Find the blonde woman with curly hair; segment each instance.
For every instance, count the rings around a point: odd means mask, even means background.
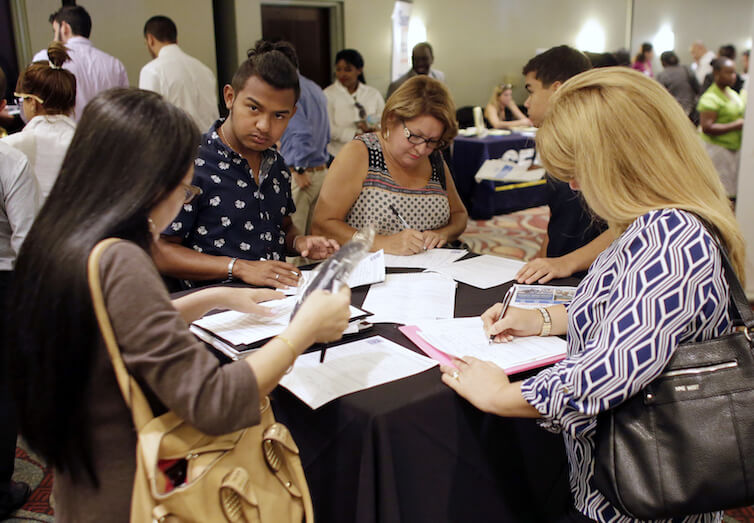
[[[564,521],[630,522],[592,486],[595,434],[598,414],[632,397],[661,373],[680,342],[707,340],[731,332],[732,325],[728,310],[729,289],[724,275],[719,247],[700,219],[709,223],[718,235],[739,277],[743,279],[744,243],[719,177],[681,107],[660,84],[637,72],[622,67],[591,70],[567,80],[553,96],[536,140],[543,164],[551,174],[580,190],[592,210],[608,223],[617,239],[595,260],[567,309],[563,305],[531,310],[510,307],[500,321],[501,304],[493,305],[483,316],[485,331],[500,343],[517,336],[567,335],[567,358],[526,380],[511,383],[505,373],[495,365],[472,358],[456,361],[457,368],[443,365],[443,381],[480,409],[502,416],[539,418],[543,428],[562,433],[570,462],[570,482],[575,506]],[[688,516],[677,521],[721,521],[721,513]]]

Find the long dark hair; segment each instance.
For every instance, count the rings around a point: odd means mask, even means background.
[[[96,243],[107,237],[120,237],[149,250],[151,238],[147,219],[151,209],[179,185],[193,161],[200,138],[198,129],[187,115],[155,93],[136,89],[111,89],[96,96],[85,108],[53,189],[30,231],[19,253],[11,296],[13,306],[9,316],[5,362],[18,410],[20,432],[29,444],[54,466],[77,476],[84,471],[96,485],[97,478],[91,462],[88,402],[96,399],[88,397],[95,351],[101,339],[93,312],[86,272],[88,255]]]
[[[636,56],[635,61],[640,62],[646,62],[647,60],[646,54],[653,51],[653,47],[651,43],[645,42],[641,46],[639,53]]]

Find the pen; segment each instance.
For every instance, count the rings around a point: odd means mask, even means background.
[[[324,363],[325,356],[327,348],[327,344],[325,344],[321,350],[320,353],[320,357],[319,364]]]
[[[392,203],[389,206],[390,209],[396,217],[400,220],[402,224],[406,229],[410,229],[411,228],[404,218],[401,215]]]
[[[496,322],[501,320],[504,316],[510,303],[512,298],[515,291],[516,286],[514,283],[507,291],[502,301],[502,306],[500,314]],[[492,343],[494,339],[494,335],[490,335],[489,339],[489,343]]]

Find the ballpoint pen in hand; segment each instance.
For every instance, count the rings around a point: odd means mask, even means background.
[[[403,226],[407,229],[412,229],[396,208],[392,203],[388,206],[393,213],[401,222]]]
[[[517,285],[513,284],[508,290],[504,296],[502,302],[502,306],[501,311],[498,318],[496,322],[501,320],[504,316],[511,301]],[[489,335],[489,343],[493,343],[495,335]]]

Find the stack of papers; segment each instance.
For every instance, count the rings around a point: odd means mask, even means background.
[[[491,343],[484,332],[481,317],[473,317],[434,321],[420,322],[413,326],[399,328],[402,332],[427,354],[443,363],[450,363],[450,357],[462,358],[468,356],[495,363],[509,374],[523,371],[557,362],[565,357],[567,346],[565,341],[555,336],[541,337],[536,336],[515,338],[513,341],[505,343]]]
[[[388,254],[384,255],[384,262],[386,267],[401,268],[416,268],[431,269],[441,267],[452,263],[466,255],[468,251],[464,249],[432,249],[412,255],[392,255]]]
[[[489,180],[503,182],[530,182],[540,180],[545,174],[544,168],[535,168],[531,169],[525,165],[520,165],[516,162],[500,158],[485,161],[475,175],[475,181]]]
[[[283,376],[280,383],[313,409],[317,408],[338,397],[420,373],[435,366],[436,362],[401,346],[380,336],[376,336],[327,349],[325,362],[319,363],[320,352],[304,354],[298,357],[291,372]]]
[[[437,268],[431,270],[460,282],[484,289],[490,288],[513,280],[520,269],[525,265],[523,261],[488,255],[481,255]]]
[[[371,323],[386,322],[404,324],[430,319],[452,318],[454,313],[456,282],[451,279],[437,274],[427,273],[410,273],[406,274],[388,274],[384,283],[375,284],[370,287],[362,307],[373,314],[370,318]]]
[[[384,251],[380,250],[365,257],[354,269],[349,277],[348,284],[350,288],[381,282],[385,280],[386,272],[386,267]],[[299,287],[303,285],[311,276],[311,270],[302,270],[298,287],[289,287],[281,290],[283,293],[289,296],[296,295]]]
[[[290,316],[296,301],[295,295],[284,299],[265,302],[261,304],[272,312],[272,316],[262,316],[234,311],[229,311],[208,315],[192,323],[191,330],[201,338],[227,354],[228,349],[233,349],[235,353],[228,356],[235,357],[239,352],[237,347],[253,344],[282,333],[289,324]],[[351,318],[366,316],[365,312],[355,307],[350,306]]]

